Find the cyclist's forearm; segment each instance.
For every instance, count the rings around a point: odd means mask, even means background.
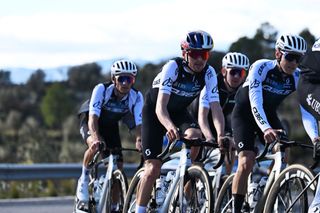
[[[99,117],[95,115],[89,115],[88,127],[90,132],[91,138],[92,136],[93,141],[98,140],[100,140],[99,129],[98,123]]]
[[[213,139],[213,136],[211,132],[208,120],[209,108],[199,107],[198,119],[199,125],[203,134],[207,140]]]

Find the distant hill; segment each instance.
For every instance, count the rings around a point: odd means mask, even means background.
[[[18,68],[12,67],[14,68],[8,67],[10,68],[3,68],[3,70],[8,71],[10,71],[10,77],[12,82],[16,84],[24,84],[28,80],[32,73],[33,73],[37,70],[36,69],[24,68]],[[45,78],[46,81],[61,81],[66,80],[68,76],[67,76],[69,68],[73,66],[58,66],[60,67],[50,68],[43,68],[45,69],[40,68],[38,69],[42,69],[45,73],[46,77]],[[114,60],[101,60],[94,63],[96,63],[102,67],[102,73],[106,73],[110,70],[110,66],[111,66]]]

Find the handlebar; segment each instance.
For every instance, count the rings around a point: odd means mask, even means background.
[[[170,153],[171,153],[178,143],[178,142],[182,142],[183,144],[186,148],[197,147],[206,147],[219,148],[219,144],[214,140],[207,141],[199,138],[200,139],[187,139],[183,137],[178,140],[173,141],[175,142],[169,143],[168,143],[162,152],[156,157],[161,160],[162,160]],[[224,160],[224,153],[221,153],[221,155],[219,161],[214,167],[214,169],[215,169],[221,166]]]
[[[304,144],[301,142],[293,141],[289,141],[289,140],[285,134],[286,133],[279,133],[279,139],[271,143],[266,143],[263,151],[256,157],[256,161],[261,161],[266,155],[268,151],[269,150],[273,149],[273,148],[277,143],[280,144],[280,150],[282,153],[285,149],[286,148],[290,147],[297,146],[304,148],[309,148],[313,149],[313,146],[311,145]]]

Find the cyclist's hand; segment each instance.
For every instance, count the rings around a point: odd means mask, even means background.
[[[318,137],[314,139],[313,142],[314,146],[313,151],[313,158],[316,160],[320,160],[320,137]]]
[[[170,128],[168,128],[167,131],[166,135],[170,143],[176,140],[180,139],[180,136],[178,128],[174,127]]]
[[[218,141],[219,147],[221,151],[227,151],[228,148],[229,150],[229,138],[231,137],[225,136],[218,136]]]
[[[264,138],[266,142],[267,143],[271,143],[275,141],[279,140],[279,136],[278,134],[284,131],[281,129],[275,129],[269,128],[265,130],[264,133]]]

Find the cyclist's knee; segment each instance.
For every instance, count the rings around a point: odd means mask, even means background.
[[[201,138],[202,136],[201,130],[197,128],[189,128],[185,131],[184,135],[185,133],[185,138],[190,139]]]
[[[255,161],[255,156],[254,152],[250,151],[241,151],[239,155],[238,166],[238,170],[245,173],[250,173],[254,165]]]
[[[145,166],[145,176],[150,177],[148,178],[156,179],[160,174],[161,164],[160,160],[147,160]]]

